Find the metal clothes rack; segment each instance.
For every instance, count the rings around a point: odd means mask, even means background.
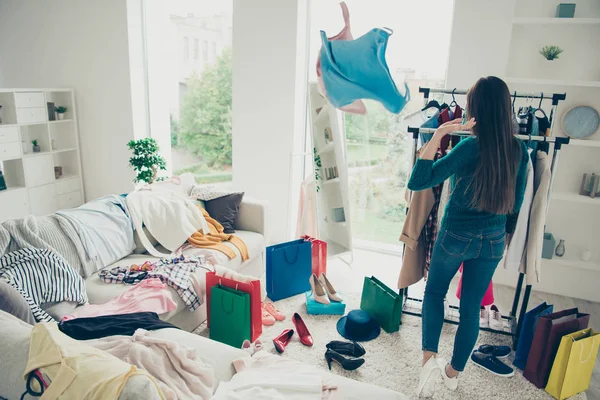
[[[513,349],[516,347],[524,316],[526,312],[530,296],[532,285],[526,285],[520,310],[519,303],[525,275],[520,272],[510,314],[502,317],[506,322],[504,331],[496,330],[489,328],[479,328],[482,330],[507,335],[513,337]],[[514,135],[523,140],[547,143],[543,150],[549,153],[549,143],[553,143],[553,154],[551,166],[551,177],[548,195],[548,205],[554,183],[555,173],[558,163],[562,145],[569,144],[570,138],[566,137],[554,137],[523,135]],[[540,99],[540,104],[544,99],[552,100],[552,107],[549,118],[551,135],[554,127],[554,118],[559,101],[566,100],[566,93],[553,93],[549,94],[525,92],[514,92],[510,97],[517,98]],[[413,152],[412,165],[416,163],[419,135],[421,133],[430,134],[435,132],[436,129],[415,127],[408,127],[408,132],[412,133],[413,143]],[[429,94],[434,93],[457,95],[466,95],[467,90],[425,88],[420,87],[419,92],[424,94],[424,104],[428,104]],[[411,310],[407,301],[413,301],[422,303],[422,299],[408,297],[408,287],[400,290],[400,294],[404,296],[403,313],[416,316],[422,316],[421,312]],[[445,318],[445,323],[458,324],[457,306],[450,306],[451,312],[455,314],[453,319]],[[449,134],[453,136],[469,136],[472,132],[464,131],[459,131]],[[519,311],[518,319],[516,311]]]

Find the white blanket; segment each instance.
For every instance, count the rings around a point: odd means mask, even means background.
[[[209,233],[207,222],[195,202],[169,190],[156,190],[142,189],[129,194],[126,199],[127,204],[137,234],[141,242],[149,253],[156,257],[169,257],[170,255],[159,252],[151,243],[143,231],[144,225],[150,233],[162,246],[171,251],[178,249],[195,232],[201,230],[205,233]]]

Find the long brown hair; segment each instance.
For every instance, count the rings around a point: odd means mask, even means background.
[[[475,118],[476,124],[472,129],[477,138],[479,153],[479,157],[472,181],[474,196],[472,200],[472,207],[478,210],[496,214],[507,214],[512,213],[515,201],[516,180],[520,161],[522,157],[522,151],[520,143],[514,136],[512,117],[511,97],[506,83],[499,78],[492,76],[480,78],[467,93],[467,114],[469,118]]]

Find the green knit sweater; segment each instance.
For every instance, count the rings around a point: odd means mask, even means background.
[[[520,140],[522,155],[518,171],[515,192],[515,200],[513,212],[507,215],[479,211],[469,206],[474,195],[471,183],[479,155],[479,149],[476,137],[469,137],[460,141],[449,154],[437,161],[418,159],[415,164],[408,185],[409,190],[419,191],[439,185],[447,179],[451,177],[453,189],[446,207],[443,220],[441,226],[452,231],[470,230],[506,226],[509,233],[513,231],[523,201],[527,177],[527,168],[529,156],[526,145]]]

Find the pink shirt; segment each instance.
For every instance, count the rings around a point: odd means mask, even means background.
[[[62,321],[78,318],[122,314],[126,314],[140,312],[155,312],[160,315],[174,310],[178,307],[173,297],[174,291],[170,290],[168,286],[160,281],[158,278],[153,278],[144,280],[135,286],[115,297],[106,303],[97,305],[86,305],[76,308],[73,313],[64,317]]]

